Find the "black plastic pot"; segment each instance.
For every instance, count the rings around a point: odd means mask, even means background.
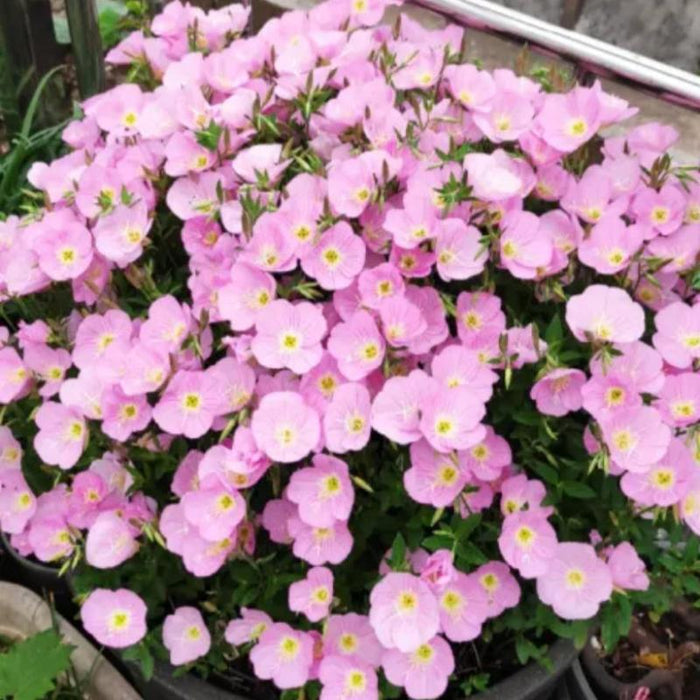
[[[569,697],[563,678],[576,659],[579,653],[569,640],[559,640],[552,645],[549,653],[554,667],[551,672],[536,663],[532,663],[486,691],[477,695],[473,696],[474,700],[537,700],[564,699]]]
[[[583,670],[579,659],[576,659],[573,663],[566,675],[565,682],[570,700],[599,700],[587,679]]]
[[[239,690],[229,690],[202,679],[191,673],[177,676],[173,675],[175,668],[166,663],[156,661],[153,677],[146,682],[141,674],[139,665],[134,662],[127,662],[126,666],[134,684],[146,700],[277,700],[277,695],[266,686],[256,679],[241,675],[239,679],[231,678],[220,678],[221,685],[236,686]]]
[[[42,596],[51,593],[56,607],[61,613],[70,617],[74,609],[71,592],[66,578],[59,576],[59,569],[25,557],[16,551],[4,533],[0,531],[0,547],[3,552],[3,579],[20,584]]]
[[[653,692],[661,687],[680,682],[678,676],[682,676],[682,670],[655,669],[650,671],[635,683],[625,683],[615,678],[606,671],[594,648],[589,643],[584,649],[581,655],[581,663],[594,697],[598,700],[609,698],[613,700],[620,698],[632,698],[641,687],[645,687]]]

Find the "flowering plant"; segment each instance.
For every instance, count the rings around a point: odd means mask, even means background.
[[[678,134],[659,123],[636,127],[623,137],[598,134],[636,111],[595,84],[559,92],[509,70],[486,71],[463,61],[461,27],[429,31],[407,16],[382,24],[386,0],[335,0],[269,21],[256,36],[241,37],[249,12],[239,4],[206,13],[176,1],[110,52],[111,63],[128,66],[131,80],[89,100],[63,135],[72,152],[29,173],[37,192],[24,213],[0,223],[0,293],[4,297],[0,358],[0,524],[20,553],[72,570],[84,626],[98,641],[148,665],[167,650],[171,663],[207,673],[245,667],[283,691],[303,688],[307,697],[351,698],[459,696],[533,658],[546,662],[547,645],[558,635],[582,643],[595,623],[609,647],[626,631],[635,603],[661,612],[674,595],[697,594],[700,521],[700,304],[696,303],[700,241],[700,191],[691,169],[675,165],[667,154]]]

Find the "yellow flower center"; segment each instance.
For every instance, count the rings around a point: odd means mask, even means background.
[[[480,579],[480,583],[482,584],[483,588],[492,593],[499,588],[499,579],[494,573],[488,573],[483,575]]]
[[[311,597],[314,602],[322,604],[325,604],[328,600],[330,596],[328,588],[325,586],[321,586],[313,590]]]
[[[481,316],[477,312],[473,311],[468,311],[463,316],[463,322],[466,327],[471,330],[476,330],[481,328],[483,322]]]
[[[108,624],[111,631],[116,632],[120,632],[128,628],[131,616],[131,614],[127,611],[118,611],[120,610],[111,613]]]
[[[352,695],[364,693],[367,683],[366,674],[362,671],[358,669],[351,669],[346,676],[345,688],[346,692]],[[359,1],[364,2],[364,0]]]
[[[201,631],[198,626],[192,625],[187,629],[186,634],[187,638],[192,641],[195,641],[201,638]]]
[[[396,601],[396,608],[399,613],[408,613],[417,609],[418,605],[418,599],[416,594],[411,591],[402,591],[399,595]]]
[[[671,411],[673,416],[680,419],[689,418],[695,415],[695,403],[691,400],[684,401],[678,401],[671,404]]]
[[[661,490],[668,490],[675,484],[675,474],[673,470],[666,468],[657,468],[650,473],[650,481],[652,485]]]
[[[298,640],[289,636],[287,636],[282,638],[279,643],[279,654],[285,662],[291,662],[296,658],[300,650],[300,646]]]
[[[605,402],[608,407],[612,407],[619,406],[624,403],[625,397],[625,392],[623,388],[619,387],[611,387],[606,390],[605,395]]]
[[[585,574],[579,569],[572,569],[567,572],[565,577],[567,586],[569,588],[578,589],[582,588],[585,582],[586,578]]]
[[[636,445],[636,440],[630,431],[624,429],[615,432],[612,437],[612,442],[619,450],[624,452],[629,451]]]
[[[534,541],[536,537],[534,531],[530,527],[526,526],[522,526],[518,528],[515,534],[515,538],[516,542],[519,546],[526,547],[530,546]]]
[[[583,118],[576,118],[568,123],[566,128],[566,132],[571,136],[581,137],[585,135],[588,131],[588,125]]]
[[[194,412],[199,410],[202,403],[202,399],[200,394],[193,392],[189,392],[184,395],[182,402],[182,407],[187,411]]]
[[[417,665],[425,665],[429,664],[432,660],[434,656],[434,651],[432,647],[428,644],[424,644],[418,647],[418,648],[413,654],[412,661]]]
[[[443,593],[441,600],[441,605],[443,609],[452,614],[458,612],[463,606],[464,601],[463,598],[459,592],[452,590],[448,590]]]
[[[340,636],[339,641],[339,647],[344,653],[353,654],[358,647],[358,640],[356,635],[351,633],[345,633]]]
[[[333,268],[337,267],[341,261],[342,257],[339,251],[335,248],[328,248],[324,250],[322,256],[324,260],[328,267]]]

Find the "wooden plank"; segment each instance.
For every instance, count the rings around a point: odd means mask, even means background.
[[[80,93],[83,98],[91,96],[104,90],[105,86],[105,76],[102,44],[100,34],[95,0],[66,0],[66,11],[71,38],[71,42],[76,65],[77,76]]]

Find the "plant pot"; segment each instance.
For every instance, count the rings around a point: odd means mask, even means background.
[[[484,692],[474,696],[474,700],[547,700],[555,698],[563,700],[569,697],[565,684],[560,682],[567,671],[576,660],[579,653],[570,641],[561,639],[554,643],[550,650],[550,657],[554,666],[551,672],[536,663],[531,663],[511,676]]]
[[[584,673],[579,659],[576,659],[573,663],[566,675],[565,681],[570,700],[599,700],[590,685]]]
[[[71,655],[71,661],[78,677],[85,680],[86,696],[94,700],[139,700],[140,697],[132,687],[100,653],[71,625],[61,616],[52,611],[45,601],[32,591],[22,586],[6,582],[0,582],[0,634],[13,639],[24,639],[44,630],[53,628],[55,619],[60,633],[66,642],[75,647]]]
[[[277,700],[278,696],[271,690],[270,686],[250,677],[241,675],[239,679],[229,678],[221,679],[221,685],[216,685],[191,673],[178,676],[173,675],[176,669],[168,663],[156,661],[152,678],[147,681],[142,676],[139,665],[135,662],[126,662],[128,672],[134,684],[146,700]],[[224,689],[223,685],[240,686],[237,691]]]
[[[3,579],[15,582],[39,594],[52,593],[56,607],[59,611],[70,615],[74,610],[71,592],[67,580],[59,575],[59,569],[50,565],[35,561],[21,555],[11,544],[5,533],[0,531],[0,549],[4,551]]]
[[[608,698],[615,700],[619,698],[633,698],[635,694],[640,688],[645,687],[652,691],[665,686],[681,683],[682,670],[656,669],[650,671],[640,679],[633,683],[622,682],[607,672],[600,660],[596,651],[589,643],[584,649],[581,655],[581,663],[595,698],[601,700]]]

